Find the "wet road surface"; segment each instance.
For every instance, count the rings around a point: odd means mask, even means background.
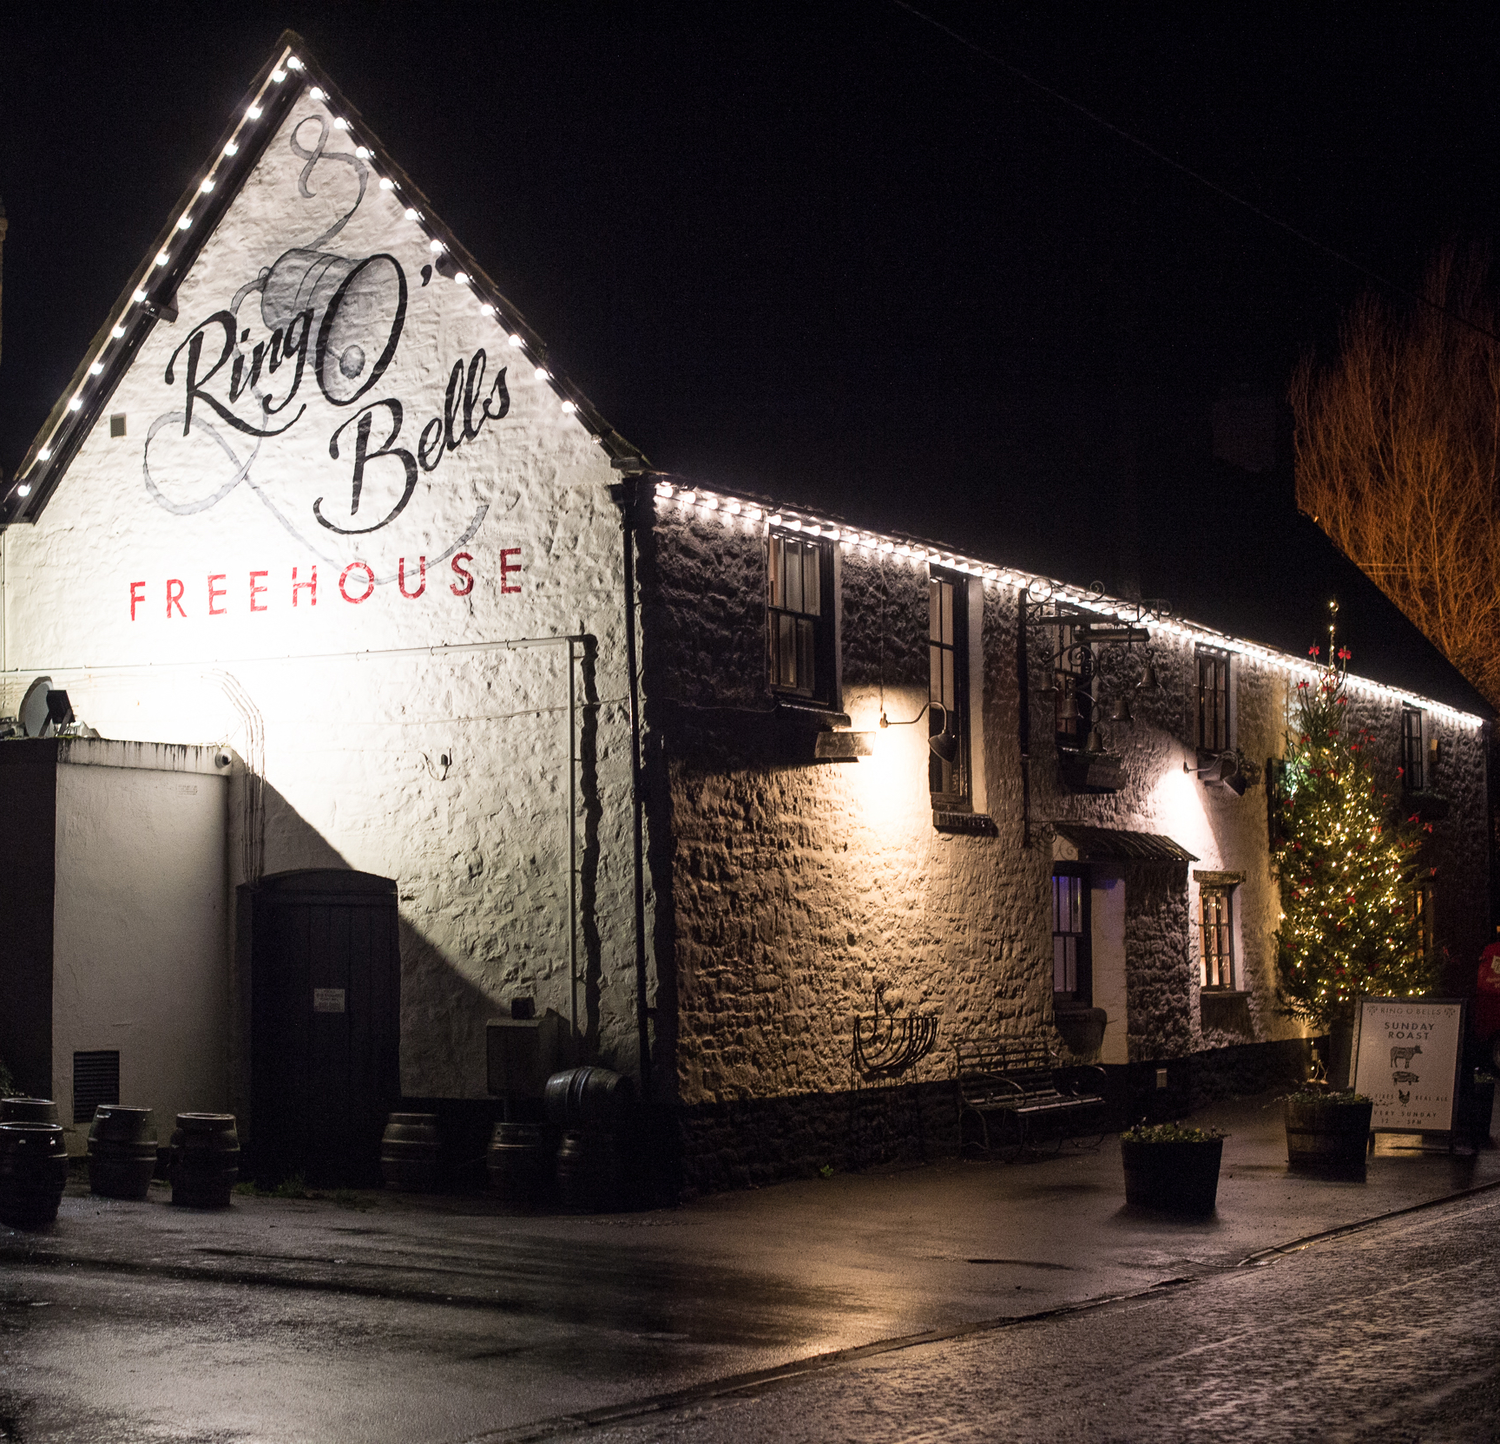
[[[1062,1444],[1066,1441],[1394,1441],[1413,1444],[1500,1439],[1500,1201],[1491,1196],[1406,1216],[1251,1266],[1216,1272],[1138,1297],[1033,1322],[976,1330],[965,1337],[886,1350],[859,1361],[818,1368],[585,1430],[556,1427],[489,1435],[486,1444],[526,1439],[576,1439],[581,1444],[726,1444],[730,1441],[825,1444],[829,1441],[1014,1441],[1018,1444]]]
[[[1232,1360],[1231,1433],[1246,1438],[1244,1406],[1259,1420],[1275,1390],[1254,1396],[1251,1382],[1282,1315],[1325,1303],[1341,1276],[1319,1274],[1323,1258],[1367,1259],[1365,1240],[1388,1228],[1402,1239],[1448,1208],[1469,1207],[1493,1240],[1500,1188],[1250,1269],[1235,1265],[1268,1246],[1500,1181],[1500,1151],[1465,1158],[1382,1145],[1364,1185],[1288,1176],[1278,1110],[1244,1099],[1217,1119],[1230,1129],[1216,1217],[1196,1223],[1135,1216],[1122,1208],[1118,1143],[1020,1164],[944,1162],[901,1174],[838,1177],[707,1199],[682,1209],[592,1218],[505,1217],[485,1198],[362,1197],[360,1210],[322,1202],[237,1197],[232,1210],[210,1213],[96,1199],[75,1183],[51,1232],[28,1236],[0,1229],[0,1440],[181,1441],[447,1441],[558,1436],[607,1424],[625,1438],[960,1438],[1150,1438],[1151,1429],[1110,1412],[1129,1385],[1178,1371],[1191,1386]],[[1405,1352],[1444,1337],[1441,1319],[1387,1341],[1351,1299],[1340,1350],[1359,1369],[1385,1349],[1385,1374],[1401,1379]],[[1487,1343],[1497,1337],[1493,1259],[1464,1266],[1490,1279],[1471,1322]],[[1189,1300],[1192,1336],[1223,1337],[1213,1358],[1196,1356],[1170,1332]],[[676,1398],[694,1417],[662,1412],[662,1396]],[[1125,1364],[1132,1339],[1158,1350]]]

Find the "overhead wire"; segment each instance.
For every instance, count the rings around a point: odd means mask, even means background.
[[[1156,147],[1152,144],[978,43],[906,0],[892,0],[893,4],[945,35],[956,43],[1079,115],[1201,186],[1395,294],[1442,315],[1499,344],[1500,334],[1477,322],[1386,277],[1369,266],[1304,231]]]

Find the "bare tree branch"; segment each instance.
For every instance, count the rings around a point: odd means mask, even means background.
[[[1377,296],[1359,300],[1341,327],[1339,357],[1327,368],[1306,357],[1292,378],[1290,398],[1296,421],[1296,503],[1491,702],[1500,707],[1500,348],[1492,338],[1496,316],[1488,282],[1488,251],[1448,246],[1431,263],[1422,289],[1430,305],[1399,312]]]

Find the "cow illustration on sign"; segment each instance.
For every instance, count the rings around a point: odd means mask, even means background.
[[[1398,1045],[1392,1047],[1390,1051],[1390,1065],[1393,1069],[1405,1065],[1409,1065],[1414,1057],[1420,1055],[1422,1051],[1420,1045],[1404,1046]]]
[[[212,509],[245,481],[286,531],[332,566],[340,563],[308,536],[254,475],[265,442],[292,429],[307,411],[306,384],[339,410],[357,405],[380,382],[395,356],[406,322],[409,293],[406,273],[397,257],[385,252],[349,257],[323,248],[346,228],[364,202],[371,172],[360,155],[328,149],[330,124],[317,112],[296,122],[288,138],[293,155],[304,162],[296,183],[300,198],[315,200],[314,173],[321,164],[348,167],[358,187],[351,205],[314,239],[286,250],[237,289],[229,306],[199,323],[173,353],[164,373],[168,385],[182,385],[183,407],[157,417],[147,431],[143,456],[143,484],[155,503],[177,516]],[[323,495],[311,502],[312,517],[323,530],[347,537],[381,531],[401,515],[415,492],[420,471],[432,472],[447,455],[478,436],[486,423],[506,416],[510,402],[504,367],[488,382],[486,353],[479,348],[469,360],[455,362],[448,381],[443,415],[427,422],[415,451],[398,445],[405,409],[394,396],[366,403],[336,427],[327,444],[330,459],[351,461],[348,519],[328,514]],[[180,427],[183,439],[196,430],[212,442],[228,463],[228,477],[206,494],[183,498],[175,485],[171,495],[152,470],[152,446],[159,435]],[[369,465],[382,460],[401,469],[399,491],[384,483],[378,490],[391,501],[383,516],[361,517]],[[427,563],[438,564],[456,554],[480,529],[490,506],[481,500],[463,532]],[[260,319],[270,336],[248,347],[252,327],[241,323],[241,308],[258,294]],[[231,433],[250,439],[248,455],[238,456]],[[374,578],[377,586],[399,579],[394,572]],[[422,286],[431,278],[431,268],[423,267]]]

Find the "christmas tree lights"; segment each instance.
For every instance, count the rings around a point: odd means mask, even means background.
[[[1295,724],[1287,739],[1277,839],[1271,852],[1280,887],[1282,922],[1277,935],[1280,1002],[1287,1014],[1323,1027],[1346,1023],[1360,994],[1392,996],[1423,994],[1436,984],[1436,960],[1425,950],[1413,896],[1419,879],[1434,872],[1418,864],[1424,827],[1415,816],[1403,817],[1395,805],[1368,732],[1351,726],[1346,692],[1348,649],[1334,651],[1331,628],[1328,665],[1317,664],[1314,677],[1297,682]],[[1309,649],[1316,662],[1321,649]]]

